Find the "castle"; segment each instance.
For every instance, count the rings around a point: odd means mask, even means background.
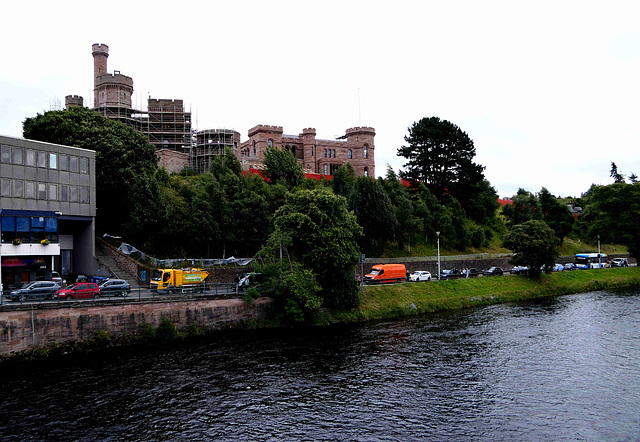
[[[357,176],[375,176],[375,130],[370,127],[356,127],[347,129],[344,135],[334,140],[317,139],[315,128],[306,128],[298,135],[284,135],[282,126],[257,125],[248,131],[248,141],[240,142],[240,134],[234,130],[224,129],[193,130],[191,122],[191,112],[185,111],[183,101],[178,99],[148,99],[147,111],[132,107],[133,79],[118,72],[107,73],[108,45],[95,43],[91,46],[94,63],[94,109],[104,116],[121,122],[146,135],[150,143],[155,146],[160,166],[171,172],[178,172],[188,166],[199,173],[207,171],[216,155],[224,155],[228,147],[236,156],[245,170],[262,168],[266,149],[270,146],[290,150],[307,174],[331,175],[341,165],[350,162]],[[67,95],[65,99],[65,107],[83,106],[83,98],[77,95]]]

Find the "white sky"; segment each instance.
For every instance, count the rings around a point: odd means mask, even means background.
[[[3,3],[0,31],[0,134],[21,137],[23,120],[63,104],[65,95],[78,94],[92,106],[93,70],[91,44],[104,43],[109,46],[108,72],[116,70],[134,79],[134,104],[145,109],[147,97],[183,99],[198,129],[235,128],[246,141],[248,129],[258,124],[282,125],[286,134],[298,134],[306,127],[315,127],[319,138],[331,139],[358,125],[375,127],[376,176],[385,175],[387,163],[398,171],[405,161],[395,155],[411,123],[434,115],[457,125],[473,139],[477,151],[476,162],[486,167],[485,175],[501,196],[512,196],[520,187],[535,192],[545,187],[556,196],[578,196],[594,184],[608,184],[611,161],[625,174],[640,173],[639,129],[640,117],[640,5],[637,1],[400,1],[213,1],[149,2],[112,0],[108,2],[40,1]]]

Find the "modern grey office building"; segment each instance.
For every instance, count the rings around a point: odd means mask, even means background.
[[[0,235],[1,277],[2,289],[6,290],[26,282],[51,278],[51,272],[56,271],[62,275],[77,273],[89,274],[96,269],[95,250],[96,183],[95,178],[95,151],[0,135]]]

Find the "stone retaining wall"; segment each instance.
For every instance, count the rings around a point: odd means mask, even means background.
[[[127,333],[138,333],[146,323],[156,328],[164,318],[168,319],[179,329],[187,328],[191,325],[213,329],[271,317],[275,303],[269,298],[260,298],[250,305],[240,299],[206,299],[198,298],[185,300],[168,300],[151,302],[127,303],[112,301],[91,301],[73,302],[62,307],[58,305],[34,305],[34,309],[25,309],[18,305],[2,306],[0,310],[0,356],[5,356],[26,350],[48,346],[56,342],[60,343],[92,339],[96,331],[107,331],[115,336]]]

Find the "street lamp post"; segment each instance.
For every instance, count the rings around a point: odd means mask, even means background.
[[[600,235],[597,235],[598,241],[598,268],[602,268],[601,261],[601,254],[600,239]]]
[[[440,250],[439,241],[440,231],[438,231],[436,232],[437,238],[437,258],[438,276],[438,280],[439,280],[441,272],[440,263]]]

